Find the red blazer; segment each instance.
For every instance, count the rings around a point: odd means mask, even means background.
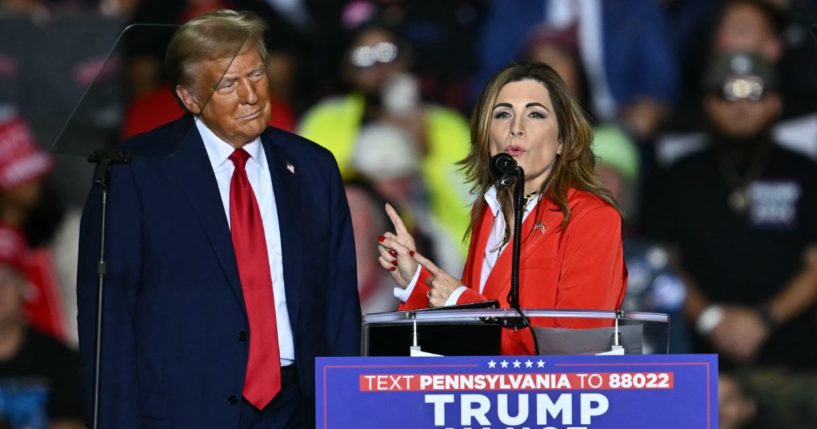
[[[615,208],[588,192],[571,189],[568,193],[568,204],[571,210],[571,219],[565,228],[560,227],[563,215],[558,206],[550,200],[540,200],[541,207],[534,208],[523,223],[519,278],[521,307],[533,309],[564,309],[615,310],[620,308],[626,290],[627,272],[623,256],[621,224],[621,216]],[[473,230],[469,252],[461,282],[469,288],[458,299],[459,304],[495,299],[505,308],[509,307],[507,296],[510,290],[512,263],[512,242],[506,246],[488,277],[482,294],[479,293],[479,284],[487,240],[494,220],[491,210],[486,206]],[[517,332],[503,330],[502,354],[532,354],[534,350],[530,332],[526,329]],[[546,327],[591,328],[609,326],[610,322],[591,319],[556,320],[552,319],[530,319],[534,325]],[[426,280],[431,274],[424,268],[409,299],[400,306],[401,311],[428,307]]]

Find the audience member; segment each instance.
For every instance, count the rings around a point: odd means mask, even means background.
[[[60,286],[54,271],[54,264],[50,250],[41,244],[45,240],[41,236],[45,229],[54,230],[53,225],[59,222],[60,208],[50,207],[51,212],[43,214],[38,209],[41,205],[44,180],[54,167],[54,159],[38,147],[28,126],[22,118],[17,118],[0,124],[0,223],[2,227],[18,231],[23,236],[28,228],[32,237],[26,237],[37,241],[38,246],[26,255],[24,272],[32,287],[32,292],[25,301],[25,311],[29,323],[41,330],[60,339],[65,339],[65,331]],[[49,217],[55,216],[58,218],[37,223],[38,229],[32,229],[32,214]],[[51,224],[49,228],[45,227],[44,223]]]
[[[664,180],[646,203],[644,218],[647,231],[676,245],[679,251],[688,295],[686,314],[697,330],[696,352],[719,352],[723,367],[748,363],[813,368],[817,365],[817,344],[812,340],[815,324],[812,316],[817,298],[817,266],[807,262],[807,256],[817,241],[817,166],[813,161],[776,145],[770,131],[781,115],[782,105],[775,68],[760,55],[738,52],[715,58],[709,69],[703,106],[710,123],[706,148],[679,161],[669,169]]]
[[[489,76],[508,62],[518,59],[526,33],[542,21],[557,26],[577,25],[579,51],[588,76],[592,113],[602,121],[617,120],[640,141],[650,139],[658,129],[674,100],[676,90],[677,66],[670,47],[664,19],[659,3],[651,0],[626,1],[622,0],[588,1],[558,0],[516,0],[510,8],[506,2],[495,0],[489,3],[482,34],[478,42],[479,67],[474,80],[472,94],[483,87]]]
[[[805,429],[817,428],[817,398],[814,393],[817,382],[817,372],[789,371],[778,368],[754,368],[737,371],[719,370],[718,389],[719,426],[723,428],[738,429],[776,429],[780,428]]]
[[[463,259],[459,251],[461,237],[451,237],[429,206],[427,186],[421,175],[422,155],[411,134],[401,128],[381,122],[372,122],[362,127],[357,139],[350,163],[354,170],[371,182],[373,188],[397,209],[406,218],[412,232],[415,236],[419,251],[436,259],[442,268],[455,272],[462,271]],[[385,216],[382,204],[379,212]]]
[[[708,5],[711,18],[700,21],[696,34],[679,52],[683,67],[683,96],[667,128],[669,134],[661,138],[658,146],[663,162],[671,162],[675,157],[699,146],[701,142],[696,133],[705,128],[706,117],[698,107],[703,89],[705,66],[711,57],[737,51],[748,51],[763,56],[775,65],[780,76],[779,91],[783,100],[782,119],[775,124],[774,134],[778,143],[817,159],[817,78],[817,54],[814,49],[814,41],[808,34],[810,26],[817,21],[817,11],[810,2],[797,0],[729,0]]]
[[[469,108],[468,94],[471,75],[476,65],[476,48],[473,42],[478,37],[483,19],[486,2],[481,0],[448,0],[426,1],[394,0],[355,0],[347,2],[343,16],[345,26],[352,28],[364,20],[375,15],[384,16],[398,28],[414,52],[412,70],[418,77],[424,99],[464,112]]]
[[[76,307],[74,299],[78,215],[92,169],[86,158],[89,149],[108,143],[108,139],[121,118],[120,80],[116,79],[117,61],[105,62],[123,22],[119,17],[132,6],[132,0],[96,2],[58,1],[0,1],[0,124],[14,123],[22,118],[28,125],[25,134],[41,147],[58,146],[55,169],[41,185],[41,197],[29,208],[21,227],[32,250],[29,254],[27,275],[34,291],[45,284],[54,285],[53,293],[32,293],[27,297],[26,310],[32,323],[71,343],[76,344]],[[58,150],[68,141],[77,143],[84,149],[67,157]],[[100,91],[86,94],[88,87],[96,77]],[[81,109],[77,106],[84,93],[87,100]],[[52,322],[44,323],[35,313],[43,316]],[[67,137],[55,143],[60,134]],[[40,306],[46,300],[55,304]],[[44,310],[32,311],[32,305]],[[70,116],[72,125],[65,128]],[[57,322],[61,311],[62,324]],[[15,161],[3,168],[11,168]],[[97,9],[105,11],[101,16]]]
[[[695,129],[705,122],[704,112],[697,108],[701,97],[707,64],[712,57],[736,51],[755,52],[775,64],[780,60],[784,49],[782,37],[783,17],[776,8],[766,0],[726,0],[708,4],[708,17],[697,22],[695,34],[689,37],[685,46],[680,47],[679,55],[682,62],[684,91],[680,101],[679,114],[674,117],[672,127],[677,128]]]
[[[591,111],[591,95],[586,71],[581,58],[577,27],[575,24],[565,27],[558,27],[546,23],[535,26],[526,36],[522,54],[526,60],[544,63],[552,67],[564,81],[566,86],[587,112]],[[597,118],[589,118],[595,121]]]
[[[814,111],[817,106],[814,100],[817,83],[812,76],[817,64],[813,46],[814,41],[808,34],[811,26],[817,19],[817,11],[813,2],[797,0],[726,0],[712,10],[712,21],[703,23],[710,26],[700,31],[697,42],[711,45],[711,51],[690,48],[684,61],[695,70],[692,78],[696,82],[700,82],[708,56],[733,51],[752,51],[764,56],[776,65],[781,76],[780,91],[785,100],[783,117],[787,118]]]
[[[426,103],[421,100],[416,78],[409,74],[410,55],[409,48],[390,26],[380,21],[367,21],[354,30],[342,68],[352,89],[350,93],[328,99],[318,104],[306,113],[300,125],[300,133],[332,151],[345,178],[351,177],[353,171],[350,161],[356,152],[355,143],[362,128],[368,123],[383,122],[401,128],[411,136],[422,156],[421,175],[427,189],[428,206],[433,214],[441,223],[450,239],[462,243],[467,225],[468,203],[470,199],[464,178],[456,164],[467,155],[470,141],[468,126],[464,118],[453,110]],[[464,243],[459,246],[461,257],[466,252]]]
[[[665,351],[663,342],[668,341],[668,350],[672,353],[688,353],[691,348],[689,334],[682,318],[682,312],[685,299],[685,289],[668,250],[658,243],[636,234],[632,226],[638,190],[639,154],[636,146],[628,136],[615,127],[601,127],[594,130],[594,140],[591,147],[596,158],[596,171],[603,185],[614,195],[620,206],[624,222],[624,256],[628,272],[627,293],[621,308],[626,311],[643,311],[665,313],[670,316],[670,322],[666,337],[650,337],[650,331],[645,346],[645,353],[660,353]]]
[[[14,88],[7,99],[0,95],[0,117],[9,110],[2,104],[10,103],[15,115],[19,115],[26,120],[35,139],[42,147],[52,147],[61,135],[61,143],[76,143],[83,148],[98,147],[108,143],[111,135],[118,128],[122,115],[121,82],[118,78],[118,61],[105,62],[122,28],[122,21],[115,17],[101,16],[92,2],[78,1],[27,1],[23,2],[3,2],[12,12],[0,14],[0,59],[9,53],[10,62],[0,61],[0,80],[7,78]],[[86,159],[88,151],[84,151],[60,158],[53,175],[60,194],[68,204],[79,207],[86,193],[92,168]],[[97,91],[88,91],[93,81]],[[71,127],[65,127],[70,117]]]
[[[82,419],[81,384],[79,356],[57,340],[26,323],[23,308],[28,286],[24,273],[26,247],[24,239],[16,230],[0,225],[0,426],[15,429],[31,428],[80,429],[84,427]]]
[[[737,375],[726,371],[720,371],[718,377],[718,421],[720,429],[750,429],[758,427],[752,423],[756,418],[758,406],[756,400],[751,394],[745,380]]]
[[[362,314],[395,311],[398,305],[398,301],[388,286],[393,282],[390,275],[382,270],[377,262],[377,246],[372,244],[387,225],[389,221],[382,209],[386,201],[365,179],[353,179],[345,182],[344,186],[350,210],[355,242],[358,289],[360,299]]]

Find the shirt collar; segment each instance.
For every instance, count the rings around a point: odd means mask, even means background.
[[[196,126],[201,136],[212,167],[215,170],[223,166],[225,162],[229,162],[229,156],[234,152],[235,148],[231,145],[220,138],[201,120],[199,116],[195,116],[195,122]],[[250,154],[250,160],[260,164],[260,158],[262,154],[261,150],[260,137],[256,138],[242,147],[245,150]]]
[[[500,204],[497,198],[497,193],[496,186],[492,185],[486,192],[484,195],[484,198],[490,209],[495,218],[500,211]],[[541,194],[537,194],[535,197],[528,201],[525,207],[524,212],[526,213],[532,210],[541,198]]]
[[[485,193],[484,198],[489,207],[492,212],[495,217],[500,210],[500,204],[497,198],[497,192],[495,186],[491,186]]]

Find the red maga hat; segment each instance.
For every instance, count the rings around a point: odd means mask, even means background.
[[[47,174],[53,169],[55,161],[51,155],[40,148],[35,141],[34,137],[25,121],[19,116],[0,123],[0,190],[4,190],[39,178]]]

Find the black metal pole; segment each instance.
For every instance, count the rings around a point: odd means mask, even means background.
[[[104,298],[105,261],[104,257],[105,249],[105,239],[106,219],[108,192],[104,186],[102,192],[102,204],[100,244],[100,254],[97,266],[97,292],[98,296],[96,308],[97,313],[96,326],[96,336],[94,376],[93,409],[93,417],[92,428],[98,428],[100,391],[101,356],[102,348],[102,324],[103,320],[102,313]]]
[[[103,325],[104,290],[106,269],[105,252],[106,223],[108,198],[111,181],[111,169],[114,164],[125,164],[130,162],[131,154],[125,151],[105,149],[92,152],[89,158],[89,162],[97,164],[94,174],[94,183],[100,187],[101,191],[100,247],[100,253],[97,265],[98,295],[96,311],[96,336],[94,370],[93,403],[92,429],[98,429],[101,392],[100,386]]]
[[[520,310],[519,299],[519,270],[521,251],[521,227],[524,209],[523,205],[524,179],[524,172],[521,167],[517,167],[515,172],[516,176],[516,180],[513,199],[514,205],[513,249],[512,258],[512,269],[511,288],[508,299],[510,306],[515,309]]]
[[[511,289],[508,295],[508,301],[510,306],[518,313],[519,318],[506,318],[506,327],[517,330],[531,326],[530,321],[521,308],[520,303],[519,291],[520,287],[519,280],[519,275],[521,252],[521,227],[523,220],[523,215],[526,203],[523,199],[524,185],[524,170],[517,166],[514,173],[516,177],[513,202],[514,202],[514,219],[513,236]],[[539,344],[534,331],[531,328],[531,334],[534,347],[534,354],[539,355]]]

